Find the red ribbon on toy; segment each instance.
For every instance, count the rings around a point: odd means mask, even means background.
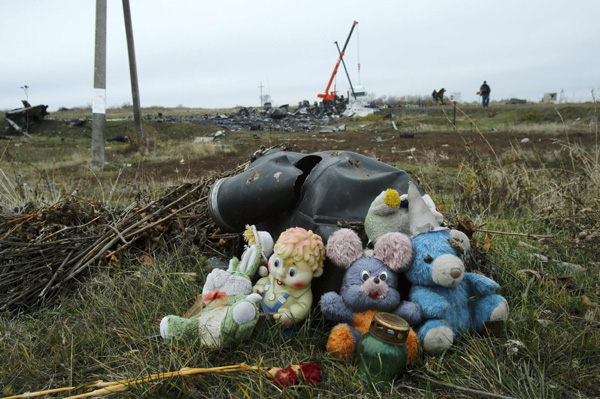
[[[222,292],[218,290],[203,295],[202,298],[204,302],[209,302],[219,298],[221,298],[227,295],[225,292]]]

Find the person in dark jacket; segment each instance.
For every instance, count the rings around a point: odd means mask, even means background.
[[[491,91],[490,86],[486,83],[488,82],[484,81],[480,88],[479,94],[481,95],[482,99],[482,107],[488,107],[489,103],[489,96]]]

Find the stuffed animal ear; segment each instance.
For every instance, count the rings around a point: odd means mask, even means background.
[[[451,229],[450,232],[452,236],[450,242],[454,248],[455,246],[456,252],[460,255],[467,254],[470,250],[470,241],[466,234],[458,230]]]
[[[408,269],[411,263],[413,253],[412,244],[409,238],[402,233],[392,232],[379,237],[374,247],[374,257],[382,261],[391,269],[395,271],[400,272]]]
[[[353,263],[363,255],[362,242],[356,233],[349,229],[341,229],[331,235],[328,240],[326,251],[329,258],[337,265],[348,269]]]

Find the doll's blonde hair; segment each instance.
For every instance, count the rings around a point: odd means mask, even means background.
[[[309,230],[298,227],[288,229],[281,234],[273,249],[283,258],[291,258],[298,261],[304,260],[310,265],[311,269],[314,273],[322,269],[325,257],[325,248],[321,237]]]

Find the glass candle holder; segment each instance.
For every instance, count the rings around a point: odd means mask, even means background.
[[[380,312],[374,316],[368,332],[364,334],[359,342],[357,350],[359,362],[359,373],[362,379],[368,383],[372,383],[391,382],[400,372],[404,370],[407,364],[407,354],[406,341],[410,328],[409,324],[402,318],[396,315],[390,313]]]

